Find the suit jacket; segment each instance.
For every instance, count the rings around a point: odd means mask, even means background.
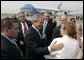
[[[53,39],[58,37],[62,37],[60,32],[61,26],[61,25],[57,26],[53,31],[53,36],[52,37]]]
[[[24,37],[22,29],[22,26],[20,22],[18,20],[19,28],[18,36],[17,39],[16,37],[17,41],[16,40],[17,44],[20,48],[22,51],[24,57],[25,55],[25,46]],[[27,20],[26,19],[27,26],[28,24],[28,29],[32,26],[32,22]],[[20,41],[23,41],[24,43],[24,45],[20,45]]]
[[[48,47],[43,46],[42,44],[43,44],[39,34],[38,33],[32,26],[29,30],[29,33],[28,31],[25,37],[26,51],[26,58],[29,59],[44,59],[44,55],[47,54],[49,54]]]
[[[52,34],[53,32],[54,27],[55,29],[56,23],[53,23],[52,20],[49,20],[45,30],[46,37],[47,39],[51,39]]]
[[[24,43],[24,36],[23,35],[21,23],[18,21],[19,27],[19,31],[17,39],[18,41],[17,40],[18,45],[20,45],[19,41],[23,41]],[[26,22],[28,26],[29,29],[32,25],[32,22],[27,20],[26,21]]]
[[[22,56],[20,51],[17,46],[8,40],[8,39],[1,35],[1,59],[22,59]]]
[[[46,40],[45,43],[47,46],[50,45],[50,44],[52,40],[53,29],[55,28],[57,23],[55,21],[53,24],[52,20],[49,20],[46,27],[45,32],[46,36]],[[41,32],[43,30],[42,28]]]

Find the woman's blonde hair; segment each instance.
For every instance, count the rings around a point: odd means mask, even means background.
[[[63,29],[68,33],[66,34],[72,37],[75,37],[76,33],[76,26],[72,23],[68,21],[67,21],[62,25],[64,25]]]

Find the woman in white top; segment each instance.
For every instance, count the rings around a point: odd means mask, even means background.
[[[56,51],[52,51],[51,50],[50,55],[46,55],[44,56],[46,60],[47,59],[76,59],[79,51],[79,43],[76,39],[72,38],[74,37],[76,32],[75,25],[74,24],[69,22],[65,22],[65,23],[61,25],[61,30],[60,28],[61,34],[63,37],[57,38],[56,38],[52,41],[50,45],[52,45],[53,42],[54,44],[57,40],[57,43],[63,43],[64,44],[64,48],[61,50]]]
[[[79,53],[77,57],[77,59],[83,59],[83,37],[82,33],[83,33],[82,27],[80,23],[77,23],[76,26],[76,38],[79,42],[80,49]]]

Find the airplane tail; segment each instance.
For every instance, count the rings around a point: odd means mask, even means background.
[[[60,9],[62,5],[62,1],[58,6],[58,9]]]

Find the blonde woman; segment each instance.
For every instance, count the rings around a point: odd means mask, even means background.
[[[83,59],[83,37],[82,33],[83,33],[81,24],[78,23],[76,26],[76,38],[79,42],[80,50],[78,54],[77,59]]]
[[[61,34],[63,37],[55,38],[51,43],[51,44],[56,42],[59,43],[63,43],[64,44],[64,48],[61,50],[55,51],[51,51],[50,55],[43,56],[47,59],[76,59],[79,51],[79,43],[76,39],[72,38],[74,37],[76,32],[75,25],[74,24],[69,22],[65,22],[65,23],[61,25],[61,30],[60,28]]]

